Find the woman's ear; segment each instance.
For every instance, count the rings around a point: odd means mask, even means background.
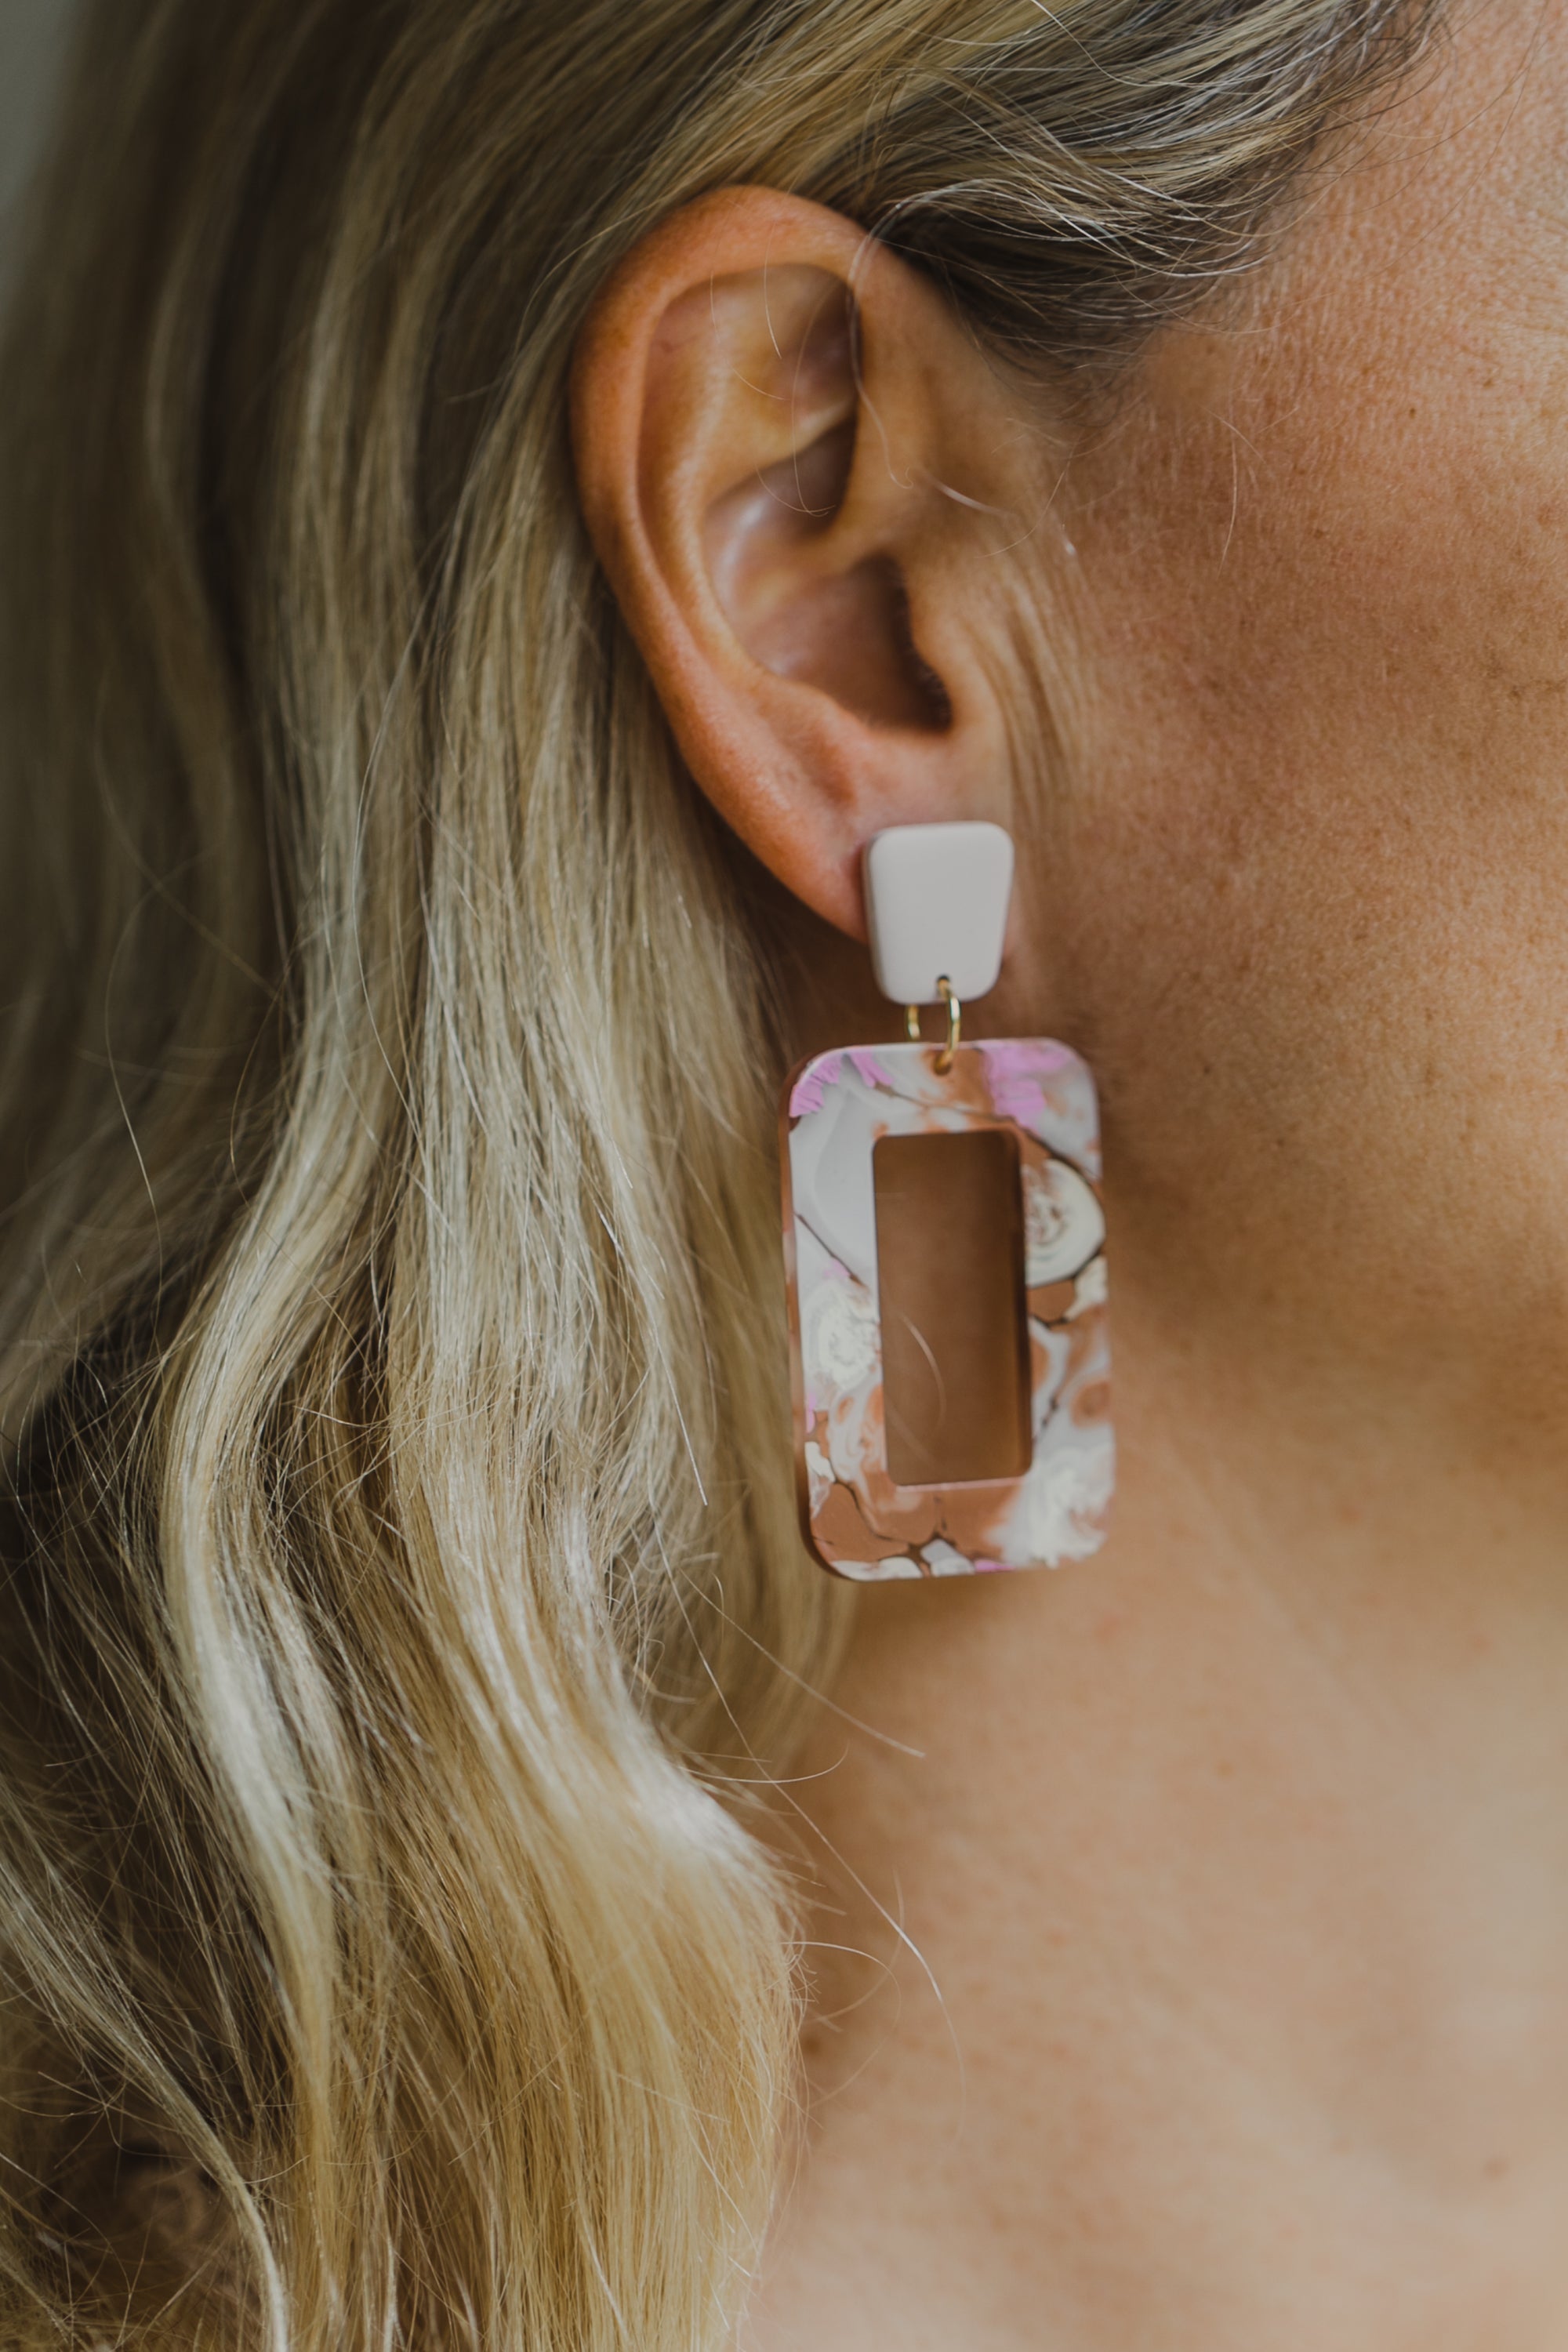
[[[705,197],[662,224],[621,264],[585,325],[574,363],[573,420],[580,492],[591,533],[692,772],[728,823],[793,893],[847,932],[864,936],[858,854],[888,824],[960,817],[1010,821],[1008,735],[1000,705],[999,553],[1018,535],[1020,437],[995,373],[935,285],[837,214],[763,188],[741,187]]]

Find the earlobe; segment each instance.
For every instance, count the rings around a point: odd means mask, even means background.
[[[931,287],[837,215],[763,189],[732,189],[662,225],[616,274],[583,335],[574,381],[574,432],[584,515],[690,769],[727,821],[793,892],[845,931],[864,936],[858,859],[866,840],[889,824],[947,816],[1007,817],[1003,735],[987,671],[958,614],[979,618],[963,575],[976,552],[981,499],[944,499],[940,480],[956,412],[975,422],[978,356]]]

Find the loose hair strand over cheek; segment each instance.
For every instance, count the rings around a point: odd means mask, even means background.
[[[1180,307],[1247,266],[1309,159],[1409,57],[1428,11],[1373,1],[1029,0],[94,0],[11,327],[0,404],[5,1023],[0,1359],[7,1460],[0,1654],[0,2337],[9,2346],[252,2340],[274,2352],[366,2352],[395,2344],[685,2352],[727,2341],[764,2225],[794,2080],[796,1943],[787,1889],[748,1826],[745,1784],[780,1769],[844,1631],[844,1598],[807,1565],[795,1529],[779,1324],[771,1099],[782,1046],[740,858],[684,774],[575,512],[563,415],[570,352],[596,286],[643,226],[711,186],[766,180],[839,207],[933,271],[1001,353],[1096,384]]]

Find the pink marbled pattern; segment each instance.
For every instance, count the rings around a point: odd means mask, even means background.
[[[837,1573],[859,1580],[990,1571],[1088,1557],[1101,1543],[1115,1466],[1108,1413],[1110,1365],[1097,1108],[1092,1078],[1080,1058],[1056,1041],[1029,1038],[960,1046],[949,1073],[938,1071],[939,1047],[914,1045],[836,1050],[806,1063],[784,1090],[785,1241],[803,1530],[819,1559]],[[1032,1462],[1022,1477],[931,1487],[898,1487],[886,1470],[871,1150],[881,1135],[953,1131],[978,1127],[1006,1127],[1018,1137],[1024,1200],[1032,1390]]]

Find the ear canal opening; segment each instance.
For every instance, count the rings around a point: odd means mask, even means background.
[[[916,642],[909,596],[903,574],[890,559],[885,559],[893,576],[889,589],[894,602],[891,617],[911,693],[911,699],[920,706],[921,715],[909,722],[931,732],[944,732],[952,723],[952,702],[942,678],[921,654]]]
[[[947,688],[916,646],[904,574],[891,554],[876,554],[837,572],[820,561],[844,499],[854,461],[858,419],[853,412],[818,435],[808,446],[761,470],[715,503],[705,520],[704,543],[712,584],[737,638],[755,661],[772,674],[816,687],[868,724],[925,732],[943,731],[952,719]]]
[[[834,531],[852,478],[861,413],[858,311],[847,287],[824,278],[821,294],[796,339],[773,344],[780,363],[769,392],[802,436],[797,446],[752,472],[714,501],[703,520],[703,549],[715,593],[739,642],[763,668],[824,691],[867,724],[922,732],[942,731],[952,721],[946,688],[915,645],[907,585],[895,557],[884,552],[834,563]]]

